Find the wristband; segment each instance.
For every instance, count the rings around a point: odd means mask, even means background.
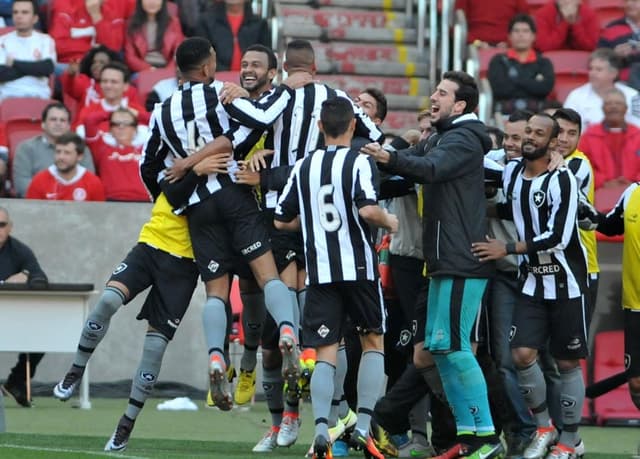
[[[516,249],[516,243],[514,242],[510,242],[505,244],[506,253],[509,254],[517,254]]]

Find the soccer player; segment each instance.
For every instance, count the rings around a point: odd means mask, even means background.
[[[373,156],[385,170],[423,184],[423,249],[430,279],[428,295],[424,349],[430,352],[414,353],[414,361],[435,393],[439,378],[456,420],[457,443],[437,458],[469,457],[474,459],[499,457],[505,452],[496,435],[489,407],[486,382],[471,347],[471,331],[480,307],[489,277],[493,274],[493,266],[479,262],[469,250],[471,243],[486,236],[486,205],[483,166],[484,155],[491,147],[491,141],[484,126],[473,113],[478,103],[478,89],[475,80],[464,72],[446,72],[431,97],[431,121],[438,134],[406,150],[388,152],[376,144],[368,144],[363,151]]]
[[[535,115],[527,122],[522,147],[523,160],[508,162],[503,175],[503,187],[510,202],[501,207],[503,217],[512,216],[518,233],[518,242],[505,242],[494,239],[472,243],[472,252],[483,262],[501,258],[508,254],[520,254],[520,270],[524,277],[521,287],[522,297],[514,313],[510,337],[514,361],[517,369],[520,388],[537,424],[536,434],[522,456],[527,459],[567,459],[574,458],[585,390],[579,361],[587,356],[587,321],[584,297],[588,290],[586,253],[579,237],[577,218],[579,191],[574,175],[566,168],[548,172],[551,149],[556,149],[559,130],[558,122],[548,114]],[[546,385],[542,370],[537,362],[538,352],[549,343],[549,352],[554,358],[560,371],[560,401],[563,429],[557,444],[558,434],[549,415]]]
[[[198,271],[196,267],[185,217],[175,215],[164,194],[158,194],[152,210],[150,220],[143,225],[137,243],[112,273],[101,296],[89,316],[81,333],[77,351],[72,365],[64,377],[53,389],[54,396],[63,401],[68,400],[80,382],[88,362],[108,330],[111,318],[123,304],[127,304],[146,288],[152,287],[137,318],[148,320],[149,324],[145,337],[141,361],[133,377],[131,390],[126,410],[120,419],[114,432],[105,447],[105,451],[123,451],[126,447],[137,417],[151,393],[157,380],[165,350],[175,333],[188,307],[197,281]],[[218,171],[226,171],[227,155],[219,155]],[[207,169],[204,163],[194,169],[200,173],[209,173],[216,169]],[[212,165],[213,161],[206,163]]]
[[[229,275],[238,256],[248,263],[259,286],[263,289],[267,308],[279,327],[279,347],[283,355],[283,377],[295,385],[298,378],[298,364],[293,313],[288,288],[279,278],[271,250],[265,222],[251,190],[233,183],[233,174],[211,174],[202,178],[192,173],[174,186],[189,190],[176,206],[185,208],[197,266],[206,288],[207,298],[203,311],[203,323],[209,356],[210,389],[216,406],[225,411],[232,408],[232,400],[227,388],[226,369],[226,356],[223,350],[227,327],[225,305],[229,297]],[[236,154],[245,146],[254,144],[250,136],[256,134],[259,138],[266,126],[262,125],[260,130],[252,131],[238,125],[229,118],[220,100],[223,84],[215,80],[215,52],[207,40],[197,37],[185,40],[177,49],[176,60],[184,84],[169,99],[155,108],[151,120],[151,135],[143,151],[141,175],[147,187],[153,192],[165,178],[165,170],[175,159],[196,155],[196,147],[210,142],[225,135],[237,149]]]
[[[377,267],[377,259],[369,225],[381,226],[392,232],[397,231],[397,218],[381,209],[377,204],[375,169],[366,157],[349,148],[356,124],[351,101],[344,98],[333,98],[323,102],[320,114],[320,128],[325,137],[327,148],[318,150],[296,163],[278,204],[275,215],[277,228],[294,230],[301,226],[304,240],[307,271],[307,303],[303,312],[303,333],[306,344],[317,348],[317,360],[311,382],[311,394],[315,423],[314,459],[332,458],[328,421],[334,389],[334,379],[338,346],[342,335],[345,315],[350,317],[360,334],[363,352],[358,377],[358,419],[352,439],[354,444],[376,458],[383,457],[374,445],[369,433],[371,413],[384,383],[384,354],[383,350],[384,316],[383,302]]]
[[[640,184],[636,182],[630,185],[623,193],[614,208],[607,215],[597,214],[594,219],[597,224],[597,230],[606,235],[611,236],[624,234],[622,262],[622,306],[624,310],[625,350],[625,365],[629,386],[631,399],[636,407],[640,410],[640,341],[638,337],[640,333],[640,285],[637,281],[637,265],[639,260],[640,234],[637,216],[640,209]]]

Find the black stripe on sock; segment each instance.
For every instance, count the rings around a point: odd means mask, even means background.
[[[280,408],[270,408],[269,410],[270,414],[283,414],[284,410],[284,407]]]
[[[144,407],[144,402],[139,401],[132,398],[129,398],[128,402],[129,404],[141,409]]]
[[[579,424],[564,424],[562,430],[567,432],[576,433],[578,430]]]
[[[383,351],[373,350],[370,350],[362,352],[362,356],[365,356],[363,355],[371,353],[374,354],[378,354],[384,357],[385,355]]]
[[[219,348],[215,347],[214,348],[210,348],[208,351],[209,356],[210,355],[215,352],[217,352],[224,356],[225,354],[223,350]]]
[[[94,352],[95,348],[90,348],[79,345],[78,346],[78,350],[82,352],[91,354]]]
[[[315,425],[322,424],[327,424],[328,426],[328,420],[325,418],[319,418],[315,419]]]
[[[334,406],[339,406],[341,402],[341,401],[339,398],[338,400],[334,399],[331,401],[331,405]]]
[[[374,414],[373,410],[363,407],[358,407],[358,413],[362,413],[371,416],[375,415]]]
[[[283,326],[288,326],[292,328],[293,329],[295,329],[294,325],[291,322],[287,321],[282,321],[279,325],[279,329],[282,329]]]
[[[534,414],[540,413],[546,410],[547,408],[547,404],[548,403],[544,402],[542,404],[537,407],[533,408],[531,408],[531,412]]]

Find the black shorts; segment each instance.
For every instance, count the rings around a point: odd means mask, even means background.
[[[152,286],[136,319],[146,319],[152,327],[164,334],[167,338],[171,339],[179,325],[189,305],[192,295],[197,283],[198,273],[195,263],[190,258],[182,258],[172,255],[143,243],[139,243],[129,252],[124,260],[114,269],[109,281],[116,281],[125,285],[129,291],[129,302],[147,287]]]
[[[583,296],[578,298],[558,300],[546,300],[525,295],[521,295],[514,309],[513,322],[510,333],[510,344],[511,348],[525,347],[539,350],[545,348],[548,342],[550,354],[557,360],[578,360],[588,356],[587,339],[587,306]]]
[[[624,358],[625,368],[627,371],[628,378],[636,377],[640,377],[640,339],[638,338],[640,335],[640,311],[636,310],[624,309],[625,329],[624,327],[625,337],[625,354]]]
[[[339,282],[328,284],[317,284],[307,286],[306,304],[304,308],[304,316],[302,320],[303,334],[303,341],[306,346],[313,347],[325,346],[337,343],[341,340],[344,332],[346,317],[350,318],[358,333],[362,335],[370,333],[383,334],[385,330],[385,314],[381,287],[379,280],[374,281],[355,281]]]
[[[189,229],[197,266],[203,281],[212,280],[234,271],[234,261],[239,255],[244,261],[249,262],[268,252],[271,248],[266,225],[262,212],[251,189],[247,187],[230,184],[189,209],[187,214]]]
[[[271,241],[272,249],[278,272],[281,272],[294,261],[298,270],[305,269],[304,247],[303,242],[302,233],[298,232],[289,232],[272,229],[271,234]]]

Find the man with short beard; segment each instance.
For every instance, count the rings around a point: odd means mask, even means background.
[[[510,335],[512,353],[517,370],[520,389],[537,425],[536,433],[522,456],[527,459],[567,459],[575,457],[575,446],[579,440],[577,429],[580,421],[584,395],[584,383],[579,361],[587,355],[586,319],[584,296],[588,291],[586,254],[579,237],[577,221],[578,187],[572,173],[566,168],[548,172],[551,150],[557,148],[559,128],[557,120],[546,114],[538,114],[528,120],[522,144],[522,160],[508,163],[503,174],[503,188],[510,202],[499,207],[501,217],[514,219],[518,235],[518,242],[505,242],[490,238],[485,242],[472,243],[472,252],[483,262],[499,259],[511,254],[519,254],[521,277],[521,298],[515,310]],[[542,370],[537,362],[538,351],[546,346],[550,340],[549,352],[555,359],[560,371],[561,385],[560,395],[563,429],[557,445],[558,433],[549,416],[546,386]]]
[[[58,137],[55,142],[55,151],[54,164],[34,176],[26,192],[26,199],[88,201],[105,201],[105,194],[103,184],[98,177],[79,164],[82,159],[85,143],[76,133],[68,132]]]
[[[451,459],[459,457],[484,458],[502,457],[504,450],[496,435],[488,401],[486,382],[471,347],[471,330],[489,279],[493,274],[493,266],[481,262],[468,250],[471,243],[486,236],[483,157],[492,146],[486,128],[473,113],[478,103],[478,90],[475,80],[464,72],[446,72],[431,97],[431,121],[438,133],[406,150],[390,152],[383,149],[377,144],[368,144],[363,150],[377,161],[385,171],[403,176],[423,185],[423,248],[430,279],[427,307],[424,350],[420,355],[414,354],[414,362],[434,392],[443,392],[438,387],[438,372],[442,380],[441,386],[456,418],[457,444],[436,458]]]

